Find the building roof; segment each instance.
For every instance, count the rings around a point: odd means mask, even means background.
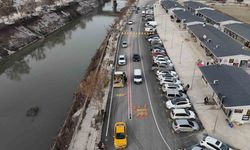
[[[211,25],[207,25],[197,24],[196,25],[192,25],[188,26],[188,27],[193,34],[200,40],[213,55],[219,58],[220,57],[232,56],[237,55],[245,55],[250,56],[250,51],[241,49],[243,46],[242,45],[231,38],[224,33],[219,30]]]
[[[242,37],[248,40],[249,42],[250,40],[250,24],[242,23],[235,23],[231,24],[225,25],[225,27],[241,36]]]
[[[172,0],[165,0],[167,1],[162,1],[161,3],[162,7],[166,10],[173,8],[178,8],[176,7],[181,8],[185,8],[176,1]]]
[[[206,79],[214,91],[217,95],[219,98],[219,95],[224,96],[223,101],[223,105],[226,107],[233,107],[250,105],[250,75],[241,68],[235,66],[221,65],[211,65],[207,66],[199,67],[203,75]],[[215,84],[214,85],[214,80],[218,80],[219,81]]]
[[[208,7],[208,6],[199,2],[191,1],[185,1],[184,4],[186,7],[189,7],[193,9],[202,8]]]
[[[185,19],[185,23],[187,23],[197,21],[204,22],[202,19],[194,15],[190,12],[185,10],[186,11],[180,10],[175,10],[173,11],[177,18],[181,20]]]
[[[206,9],[201,9],[203,10],[198,10],[198,13],[203,14],[201,15],[205,16],[210,19],[217,23],[230,20],[236,20],[236,19],[232,17],[222,13],[216,10]]]

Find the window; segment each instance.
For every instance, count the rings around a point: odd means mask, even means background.
[[[243,111],[243,109],[236,109],[235,108],[234,113],[242,113]]]
[[[219,148],[214,145],[210,143],[207,143],[209,146],[216,150],[221,150]]]
[[[234,61],[234,59],[229,59],[229,63],[233,63]]]
[[[249,116],[250,116],[250,110],[248,110],[246,115]]]

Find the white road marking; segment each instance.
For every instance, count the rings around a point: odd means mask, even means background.
[[[145,73],[144,64],[142,60],[141,62],[143,73],[143,74],[145,81],[146,89],[149,102],[152,113],[154,120],[155,123],[159,133],[163,141],[168,148],[170,150],[172,150],[167,142],[163,136],[163,135],[160,129],[157,121],[155,115],[151,100],[151,96],[149,92],[147,81],[147,79]],[[142,57],[140,42],[139,40],[138,44],[139,48],[139,52]],[[141,28],[141,20],[140,18],[140,21],[139,32]]]
[[[107,134],[108,135],[110,120],[111,112],[113,97],[113,94],[114,88],[112,84],[111,87],[112,85],[111,93],[111,97],[110,101],[109,112],[107,124],[106,129],[106,134],[105,134],[107,138]],[[116,53],[116,59],[113,61],[115,61],[114,70],[112,71],[114,71],[117,65],[117,61],[118,55],[120,48],[119,48],[122,35],[121,37],[121,34],[118,40],[117,47],[118,49]]]

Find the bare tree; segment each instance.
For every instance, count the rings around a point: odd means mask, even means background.
[[[5,16],[9,17],[9,15],[11,15],[14,11],[15,13],[15,9],[13,5],[13,1],[11,0],[3,0],[5,1],[0,1],[0,16]]]
[[[42,0],[42,4],[49,5],[50,5],[54,4],[56,0]]]
[[[21,6],[20,9],[21,14],[25,13],[28,14],[35,11],[35,9],[37,6],[37,2],[34,0],[27,0],[23,3],[25,4]]]

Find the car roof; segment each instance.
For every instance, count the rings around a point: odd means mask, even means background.
[[[172,110],[175,114],[178,113],[186,113],[186,110],[184,109],[174,109]]]
[[[125,55],[119,55],[119,57],[125,57]]]
[[[222,144],[222,142],[210,136],[207,136],[205,139],[205,141],[211,143],[211,144],[215,144],[217,146],[221,146]],[[218,144],[218,142],[219,142],[219,143]]]
[[[126,124],[123,122],[118,122],[115,124],[116,132],[117,133],[124,133],[125,132],[125,128]]]
[[[189,124],[188,120],[186,119],[178,119],[176,120],[175,120],[178,125],[185,124]]]

